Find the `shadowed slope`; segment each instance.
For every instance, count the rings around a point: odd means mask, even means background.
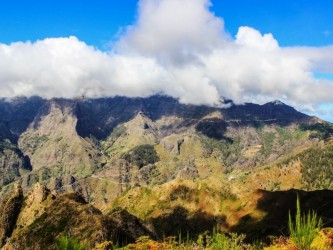
[[[296,201],[298,196],[300,200],[301,210],[305,215],[309,211],[315,211],[318,216],[322,218],[325,227],[329,227],[333,226],[333,191],[327,190],[307,191],[292,189],[287,191],[278,191],[272,192],[258,189],[257,194],[261,196],[257,201],[256,205],[256,209],[264,212],[265,216],[261,219],[254,219],[249,213],[241,218],[238,224],[231,228],[232,231],[246,233],[249,239],[264,238],[270,235],[288,235],[288,213],[295,214],[296,212]]]

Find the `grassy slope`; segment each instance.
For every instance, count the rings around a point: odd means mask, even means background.
[[[288,127],[280,127],[268,126],[260,128],[255,132],[261,146],[248,144],[248,138],[244,136],[230,144],[193,133],[189,134],[173,134],[162,139],[155,147],[160,159],[156,166],[167,176],[178,171],[180,166],[187,167],[193,165],[199,173],[195,178],[180,174],[177,179],[168,181],[164,184],[134,188],[124,193],[111,204],[109,209],[119,206],[127,209],[132,213],[154,226],[154,221],[161,221],[161,218],[166,218],[170,215],[174,216],[175,212],[179,207],[184,208],[184,215],[188,220],[200,211],[214,218],[220,218],[225,231],[238,224],[242,218],[249,216],[253,219],[261,220],[266,214],[255,206],[261,195],[256,192],[257,188],[271,191],[286,190],[293,188],[301,188],[303,179],[302,174],[303,168],[302,161],[297,157],[308,149],[314,142],[306,138],[313,132],[300,130],[299,127],[293,125]],[[238,160],[233,162],[232,157],[236,153],[246,160],[251,160],[255,159],[264,166],[258,167],[249,167],[242,169],[232,168],[228,172],[226,164],[237,164]],[[178,143],[179,139],[184,139],[178,153],[173,150],[166,150],[165,145]],[[246,134],[245,130],[228,132],[230,136],[241,133]],[[254,147],[254,152],[248,153]]]

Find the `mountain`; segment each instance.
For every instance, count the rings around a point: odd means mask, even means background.
[[[68,99],[56,98],[48,100],[39,97],[0,99],[0,184],[2,201],[6,203],[11,196],[19,197],[18,210],[9,215],[10,223],[0,223],[2,245],[18,247],[29,244],[32,250],[54,245],[57,238],[70,231],[78,240],[86,242],[91,248],[98,243],[115,239],[111,237],[113,228],[126,227],[128,218],[142,230],[138,233],[130,229],[124,231],[120,236],[134,242],[139,236],[148,235],[156,239],[188,231],[195,236],[219,223],[225,231],[249,232],[248,227],[243,227],[247,220],[262,233],[261,238],[275,233],[281,229],[278,225],[275,231],[262,226],[262,221],[270,221],[268,215],[274,212],[260,207],[265,192],[290,192],[291,188],[309,191],[320,189],[331,189],[333,164],[331,156],[333,128],[332,124],[304,114],[278,100],[261,105],[248,103],[237,105],[230,100],[220,107],[183,104],[173,98],[165,96],[152,96],[145,98],[135,98],[119,97],[90,99],[84,98]],[[77,229],[88,230],[85,223],[97,222],[99,226],[91,230],[104,232],[89,241],[87,234],[78,234]],[[78,227],[74,228],[64,222],[74,215],[79,217],[72,221]],[[287,202],[283,211],[291,209],[295,203]],[[271,195],[278,203],[281,199],[279,195]],[[52,230],[52,235],[39,233]],[[333,216],[326,216],[328,224]],[[90,217],[84,214],[91,213]]]
[[[45,181],[57,177],[56,183],[63,177],[81,179],[90,176],[98,171],[108,169],[113,172],[114,167],[108,167],[121,159],[121,155],[137,146],[146,144],[154,146],[154,150],[158,150],[160,157],[168,158],[175,154],[182,158],[180,162],[184,164],[189,161],[196,163],[200,158],[215,160],[206,156],[212,153],[213,149],[209,140],[213,140],[218,146],[236,152],[222,152],[221,159],[225,168],[231,169],[235,166],[242,166],[246,167],[274,159],[279,156],[269,152],[275,146],[271,138],[277,134],[290,133],[301,123],[311,123],[311,118],[280,102],[274,102],[263,105],[250,104],[238,105],[233,104],[228,108],[217,108],[205,106],[185,105],[172,98],[163,96],[154,96],[147,98],[127,98],[123,97],[92,99],[75,99],[71,100],[61,99],[44,100],[38,97],[6,99],[0,100],[1,128],[1,137],[3,153],[3,165],[6,170],[1,187],[23,176],[24,186],[29,186],[38,181]],[[197,145],[198,152],[201,156],[194,160],[184,151],[189,144]],[[181,164],[176,163],[172,167],[182,168]],[[288,148],[283,148],[279,154],[285,152]],[[294,145],[296,141],[283,147]],[[277,128],[279,131],[268,132]],[[182,146],[184,153],[179,153]],[[256,155],[255,159],[248,154]]]

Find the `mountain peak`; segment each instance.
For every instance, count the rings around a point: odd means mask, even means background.
[[[287,105],[281,101],[277,99],[273,101],[272,101],[266,104],[280,105]]]

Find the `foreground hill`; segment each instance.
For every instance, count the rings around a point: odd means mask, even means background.
[[[87,242],[91,248],[97,242],[112,240],[113,217],[109,218],[113,211],[127,211],[143,223],[147,233],[161,240],[163,236],[189,232],[195,237],[219,224],[224,231],[246,232],[249,237],[265,237],[285,229],[285,219],[276,224],[272,218],[279,215],[268,207],[264,209],[259,206],[271,192],[281,191],[281,197],[294,197],[286,202],[282,201],[279,195],[272,195],[280,211],[286,212],[295,206],[296,194],[291,189],[315,190],[320,189],[331,189],[333,163],[331,159],[333,126],[317,118],[308,116],[279,101],[270,102],[264,105],[250,104],[236,105],[231,101],[226,101],[218,107],[201,106],[181,104],[175,99],[163,96],[153,96],[148,98],[130,98],[122,97],[91,99],[58,99],[46,100],[38,97],[6,99],[0,99],[0,187],[4,201],[15,187],[14,183],[20,183],[22,200],[26,206],[35,183],[40,183],[48,193],[40,208],[29,209],[20,204],[20,211],[11,215],[12,227],[3,229],[6,233],[3,237],[20,246],[28,244],[35,249],[42,248],[42,241],[54,246],[56,240],[62,235],[76,230],[68,225],[56,224],[55,217],[68,221],[68,216],[81,216],[82,211],[92,211],[92,217],[79,219],[71,222],[86,232],[85,221],[95,221],[99,226],[90,233],[103,232],[101,237],[88,242],[86,234],[73,233],[75,237]],[[59,213],[61,204],[70,204],[66,211]],[[326,200],[327,193],[318,193],[318,197]],[[325,214],[328,224],[333,216]],[[50,232],[40,237],[40,230]],[[131,236],[133,241],[143,234]],[[314,199],[310,208],[315,208]],[[304,197],[312,197],[310,192]],[[44,228],[52,224],[52,229]],[[51,213],[42,213],[46,209]]]
[[[113,212],[112,216],[108,215],[104,215],[97,209],[85,201],[80,195],[73,193],[69,194],[55,195],[50,192],[44,185],[36,184],[32,190],[25,196],[23,196],[20,187],[16,187],[14,193],[4,197],[0,206],[0,210],[2,217],[0,224],[0,232],[1,246],[5,249],[50,249],[55,248],[55,243],[57,238],[68,233],[73,237],[85,242],[88,247],[92,248],[100,243],[119,240],[119,244],[129,243],[135,241],[138,237],[146,235],[154,237],[152,233],[141,223],[139,219],[124,210],[118,210]]]

